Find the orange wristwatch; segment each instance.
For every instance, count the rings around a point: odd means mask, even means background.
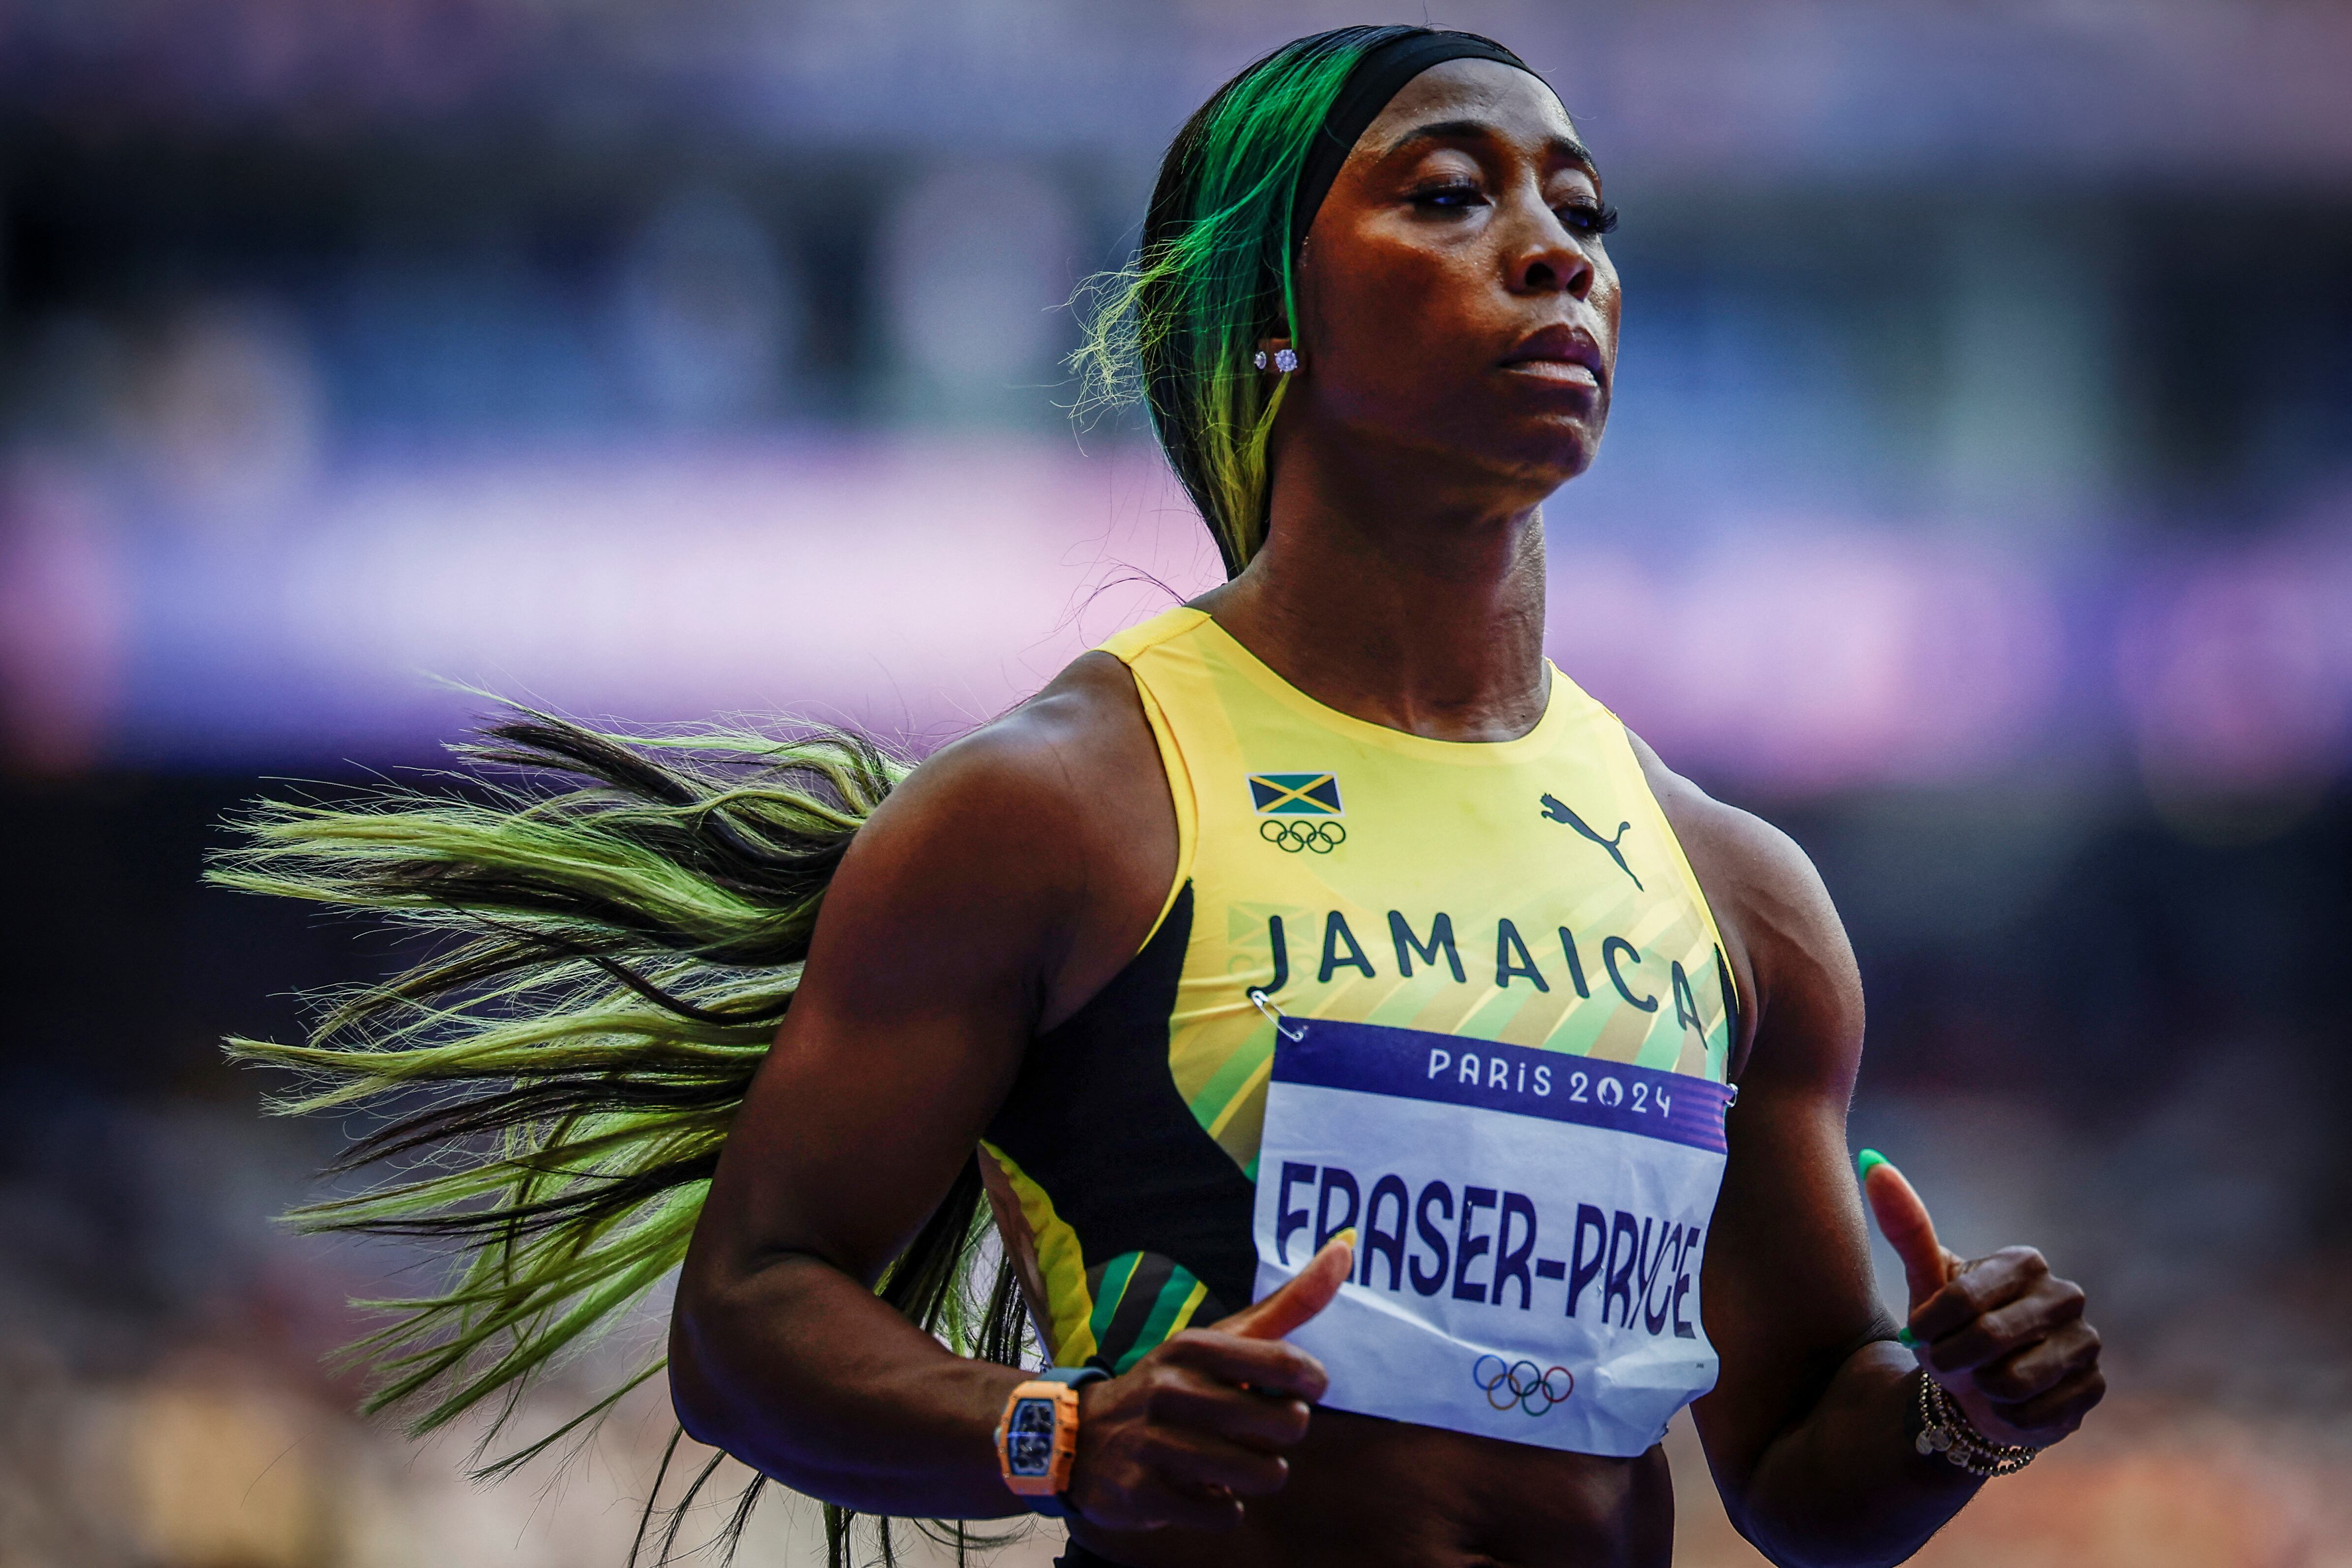
[[[1010,1489],[1025,1500],[1035,1511],[1058,1518],[1073,1512],[1065,1500],[1075,1457],[1079,1415],[1076,1388],[1109,1375],[1097,1366],[1054,1367],[1013,1389],[994,1436],[1003,1478]]]

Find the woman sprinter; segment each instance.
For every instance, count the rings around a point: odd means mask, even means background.
[[[1907,1557],[1979,1484],[1957,1458],[2056,1441],[2103,1392],[2081,1293],[2021,1247],[1950,1269],[1892,1171],[1873,1184],[1915,1269],[1914,1353],[1878,1307],[1843,1133],[1864,1026],[1855,964],[1815,872],[1788,838],[1691,786],[1545,659],[1544,499],[1591,464],[1609,410],[1621,304],[1599,174],[1554,92],[1505,51],[1466,36],[1395,28],[1304,40],[1245,71],[1192,121],[1161,171],[1143,256],[1144,367],[1158,424],[1236,568],[1231,582],[1081,658],[1032,701],[928,761],[856,836],[829,889],[798,997],[729,1138],[677,1293],[670,1375],[687,1429],[801,1489],[875,1512],[973,1518],[1013,1511],[1018,1438],[1071,1448],[1045,1506],[1068,1514],[1075,1562],[1179,1566],[1664,1563],[1673,1509],[1659,1435],[1688,1401],[1733,1521],[1779,1561],[1876,1563]],[[870,1289],[975,1154],[1054,1363],[1111,1374],[1031,1395],[1000,1443],[1022,1372],[948,1354]],[[1246,244],[1234,211],[1250,179],[1288,175],[1297,200],[1242,334],[1186,316],[1192,250]]]
[[[1135,372],[1166,452],[1221,545],[1231,581],[1082,657],[1034,699],[909,772],[854,737],[672,736],[634,746],[538,715],[499,726],[482,759],[588,774],[584,790],[268,811],[226,879],[460,928],[468,943],[335,1013],[310,1046],[236,1048],[331,1077],[316,1105],[442,1083],[466,1091],[394,1122],[356,1157],[449,1145],[458,1155],[314,1219],[461,1238],[468,1267],[386,1336],[386,1401],[427,1394],[426,1426],[512,1388],[679,1263],[668,1374],[683,1428],[836,1510],[932,1519],[1066,1518],[1072,1562],[1141,1568],[1666,1563],[1674,1513],[1661,1435],[1688,1404],[1732,1521],[1778,1563],[1889,1564],[1912,1553],[1981,1484],[2073,1431],[2104,1390],[2082,1294],[2021,1247],[1967,1263],[1940,1249],[1919,1199],[1881,1162],[1866,1193],[1909,1273],[1910,1319],[1899,1331],[1877,1303],[1843,1127],[1864,1032],[1856,965],[1815,871],[1782,835],[1691,786],[1545,658],[1544,499],[1591,464],[1610,408],[1621,302],[1599,173],[1554,92],[1505,48],[1466,34],[1359,26],[1297,40],[1246,68],[1187,123],[1163,164],[1139,252],[1089,351],[1097,373]],[[986,1233],[982,1194],[1008,1267],[982,1300],[961,1288]],[[1052,1364],[1017,1371],[1024,1311]]]

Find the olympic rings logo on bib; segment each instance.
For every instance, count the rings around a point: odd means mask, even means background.
[[[1559,1364],[1540,1371],[1531,1360],[1508,1363],[1490,1352],[1480,1355],[1473,1363],[1471,1381],[1484,1392],[1491,1407],[1506,1411],[1516,1405],[1530,1416],[1541,1416],[1569,1399],[1574,1391],[1574,1373]]]
[[[1347,834],[1342,823],[1328,820],[1269,817],[1261,820],[1259,832],[1263,838],[1291,853],[1309,850],[1318,854],[1327,854],[1346,841]]]

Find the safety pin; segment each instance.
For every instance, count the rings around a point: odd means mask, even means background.
[[[1273,1023],[1277,1034],[1295,1043],[1305,1040],[1307,1032],[1302,1026],[1295,1030],[1285,1026],[1286,1016],[1263,988],[1252,986],[1244,993],[1255,1006]]]

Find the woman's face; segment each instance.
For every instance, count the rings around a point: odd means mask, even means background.
[[[1604,211],[1599,178],[1556,95],[1529,74],[1490,60],[1456,60],[1435,67],[1409,82],[1359,140],[1312,223],[1299,272],[1307,372],[1286,406],[1286,421],[1309,420],[1391,448],[1421,449],[1542,496],[1590,466],[1607,418],[1621,309],[1618,279],[1599,235]]]

